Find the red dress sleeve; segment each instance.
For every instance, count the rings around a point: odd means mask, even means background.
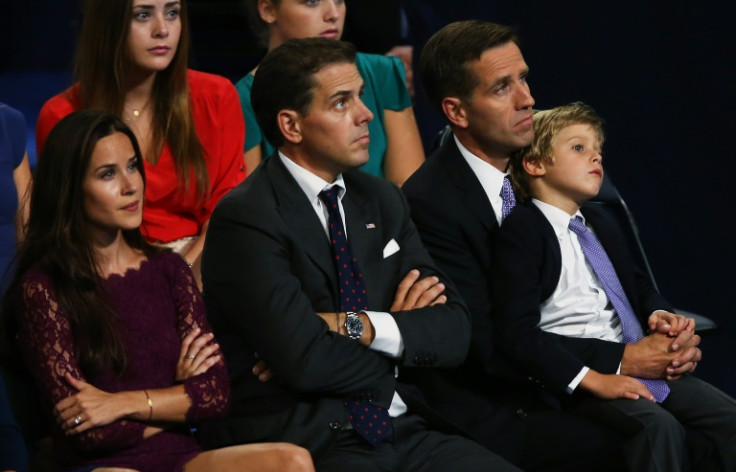
[[[37,155],[40,155],[44,144],[52,128],[63,118],[76,110],[77,106],[73,102],[73,97],[75,97],[77,92],[77,86],[74,86],[48,100],[43,106],[39,114],[36,127],[36,143]]]
[[[247,173],[244,160],[245,124],[237,92],[231,82],[221,77],[190,70],[190,89],[192,97],[196,130],[202,145],[208,165],[211,193],[208,200],[203,206],[203,211],[198,214],[199,224],[203,224],[209,219],[214,208],[222,197],[245,179]]]
[[[63,399],[78,392],[64,380],[64,375],[68,372],[77,379],[87,381],[80,369],[74,354],[74,343],[71,327],[67,316],[61,309],[56,299],[51,281],[41,271],[31,270],[25,275],[21,285],[22,310],[19,316],[19,342],[28,365],[50,408]],[[66,436],[66,440],[82,450],[99,451],[107,451],[127,449],[143,440],[144,424],[127,420],[119,420],[108,425],[91,429],[78,435]],[[56,434],[63,434],[56,425]]]
[[[224,416],[230,405],[230,385],[226,367],[223,358],[222,352],[218,352],[221,359],[204,373],[187,379],[183,383],[187,394],[193,403],[186,415],[187,422],[192,422]],[[207,334],[213,332],[207,320],[203,301],[199,290],[189,268],[179,255],[171,254],[172,266],[173,293],[177,312],[177,327],[182,339],[196,327],[201,328],[201,334]],[[212,342],[217,342],[213,337]]]

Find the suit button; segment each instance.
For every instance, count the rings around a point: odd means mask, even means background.
[[[416,365],[421,365],[421,361],[423,360],[417,356],[413,358],[413,364]]]
[[[340,422],[336,421],[333,421],[329,423],[329,428],[333,431],[337,431],[341,430],[342,426]]]
[[[525,410],[521,408],[516,411],[516,416],[520,419],[525,419],[527,416],[527,414]]]

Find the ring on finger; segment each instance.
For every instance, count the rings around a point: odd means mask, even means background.
[[[195,359],[196,356],[191,354],[186,354],[185,357],[186,359],[190,359],[191,360]]]
[[[81,416],[82,415],[78,415],[74,418],[73,422],[75,426],[76,426],[80,425],[83,421],[83,420]]]

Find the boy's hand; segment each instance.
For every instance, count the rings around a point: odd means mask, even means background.
[[[609,400],[621,398],[635,400],[641,398],[647,399],[651,401],[656,401],[654,397],[644,384],[632,377],[623,375],[609,374],[601,374],[591,369],[588,372],[581,381],[580,386],[599,398]]]

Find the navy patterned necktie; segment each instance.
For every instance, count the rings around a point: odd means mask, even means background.
[[[344,312],[349,311],[359,312],[368,308],[367,297],[362,274],[359,268],[357,259],[353,256],[347,241],[343,224],[338,205],[338,187],[334,187],[320,192],[319,197],[327,209],[328,213],[328,226],[331,246],[339,280],[340,310]],[[392,421],[386,409],[371,403],[349,400],[345,400],[344,404],[353,427],[356,432],[374,446],[378,446],[392,429]]]
[[[586,227],[580,217],[576,216],[570,220],[569,227],[576,235],[585,256],[602,285],[606,294],[617,313],[621,323],[623,340],[625,344],[632,344],[643,338],[643,331],[638,319],[624,291],[610,259],[596,236]],[[659,403],[665,400],[671,390],[664,380],[644,379],[639,379],[654,396]]]
[[[502,199],[502,221],[507,217],[516,204],[515,196],[509,175],[505,175],[500,195]]]

